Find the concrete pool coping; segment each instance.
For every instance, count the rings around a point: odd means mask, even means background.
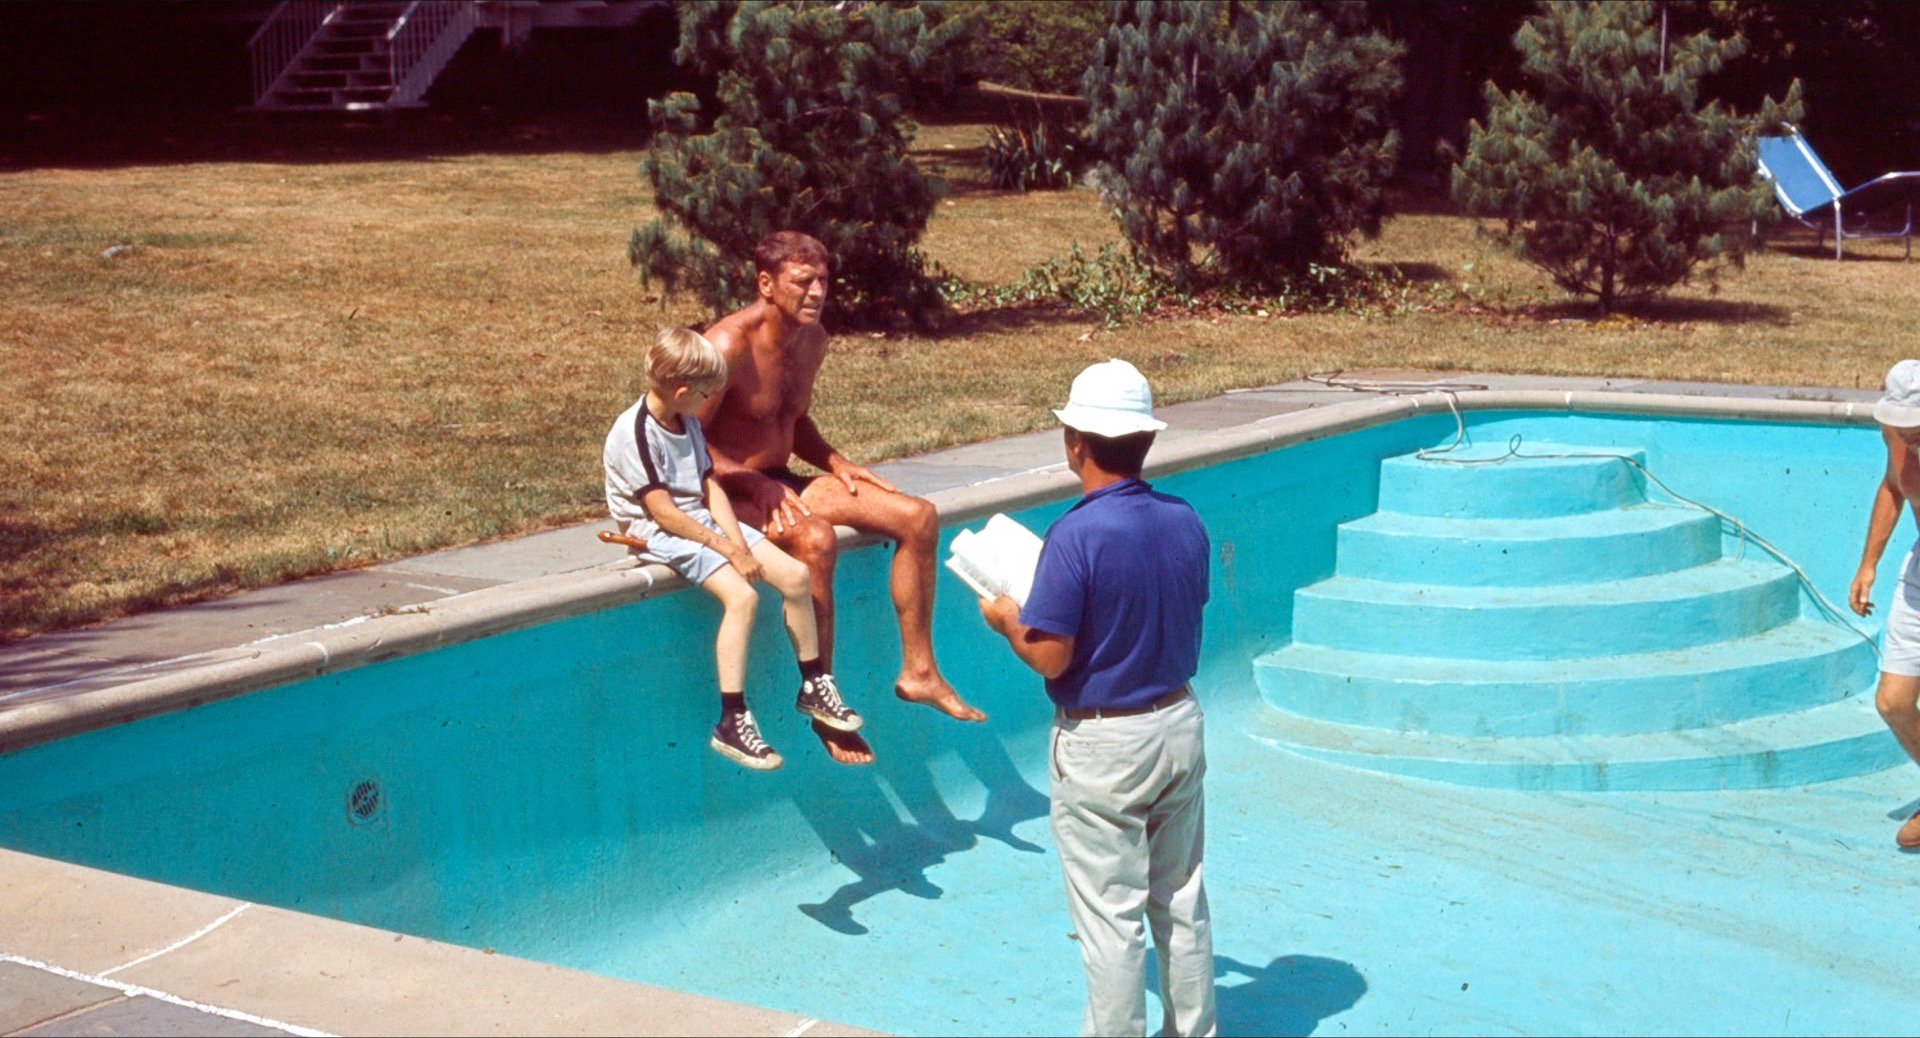
[[[240,1026],[279,1030],[577,1033],[686,1033],[706,1026],[725,1033],[854,1033],[787,1014],[721,1002],[0,851],[0,907],[12,925],[0,948],[0,989],[27,991],[36,1020],[0,1015],[0,1034],[26,1030],[48,1020],[162,1007]],[[384,565],[16,644],[0,684],[0,752],[293,681],[670,592],[684,586],[661,567],[636,566],[592,537],[596,523]],[[1346,378],[1399,386],[1401,395],[1361,393],[1308,381],[1261,387],[1161,409],[1172,426],[1154,453],[1150,474],[1166,474],[1425,413],[1514,409],[1870,424],[1871,391],[1418,372],[1352,372]],[[1058,433],[1048,430],[875,466],[904,488],[931,498],[949,525],[1070,495],[1076,484],[1060,463]]]

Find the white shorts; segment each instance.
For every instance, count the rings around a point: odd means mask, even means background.
[[[730,565],[726,558],[705,545],[657,530],[645,536],[649,548],[638,556],[642,560],[666,564],[694,585],[702,585],[719,570]],[[766,539],[760,531],[743,522],[738,525],[749,549]],[[686,513],[715,533],[723,533],[718,524],[705,509]]]
[[[1916,572],[1916,565],[1920,563],[1920,545],[1910,551],[1904,563],[1886,619],[1886,631],[1880,668],[1882,672],[1899,676],[1920,677],[1920,572]]]

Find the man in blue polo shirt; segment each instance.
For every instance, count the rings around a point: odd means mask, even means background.
[[[1067,407],[1054,412],[1062,420],[1068,465],[1081,482],[1084,498],[1049,529],[1025,608],[1004,596],[981,605],[987,621],[1045,681],[1057,709],[1051,744],[1052,826],[1087,975],[1088,1005],[1082,1028],[1087,1035],[1140,1035],[1145,1033],[1145,931],[1150,928],[1159,963],[1165,1034],[1208,1035],[1216,1033],[1210,917],[1203,879],[1205,757],[1202,713],[1189,684],[1197,668],[1209,576],[1210,543],[1202,521],[1184,500],[1154,490],[1138,477],[1156,432],[1167,426],[1153,417],[1150,387],[1134,366],[1118,359],[1091,366],[1075,378]]]

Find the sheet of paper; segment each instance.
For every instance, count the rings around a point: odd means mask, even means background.
[[[1041,539],[1016,521],[1002,514],[994,514],[981,531],[961,531],[952,542],[952,554],[947,561],[947,568],[961,578],[977,594],[991,599],[1004,593],[1023,606],[1030,591],[1042,544]]]

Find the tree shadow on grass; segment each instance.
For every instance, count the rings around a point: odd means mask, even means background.
[[[1844,258],[1836,261],[1831,240],[1818,245],[1809,236],[1797,241],[1768,240],[1765,251],[1803,259],[1848,263],[1913,263],[1904,253],[1896,254],[1889,247],[1891,240],[1880,239],[1880,245],[1870,252],[1859,251],[1863,246],[1856,243],[1850,244]]]
[[[1784,326],[1792,322],[1792,310],[1774,304],[1713,298],[1683,297],[1657,297],[1616,305],[1615,315],[1625,319],[1666,324],[1705,323]],[[1533,306],[1525,311],[1527,315],[1543,321],[1602,321],[1596,302],[1585,299],[1567,299]]]

